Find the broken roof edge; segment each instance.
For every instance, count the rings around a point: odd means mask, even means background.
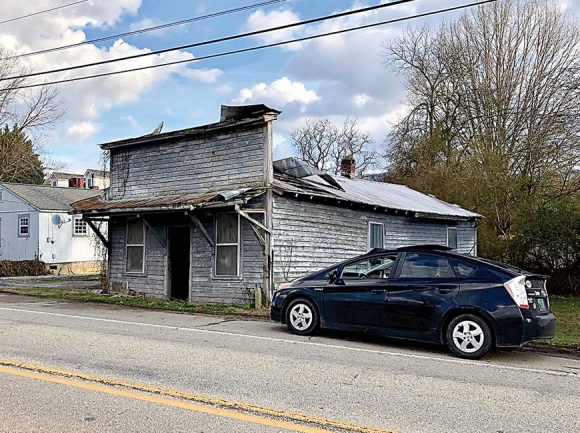
[[[194,135],[200,135],[243,126],[257,125],[276,120],[281,111],[270,108],[262,104],[257,105],[241,106],[228,106],[222,105],[222,110],[220,116],[220,121],[188,128],[157,134],[151,134],[99,144],[99,147],[104,150],[109,150],[122,147],[160,142],[172,140]],[[233,110],[239,107],[239,110]],[[224,109],[226,114],[224,117]]]

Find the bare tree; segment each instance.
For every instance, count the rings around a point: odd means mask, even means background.
[[[373,142],[370,134],[360,130],[356,119],[347,118],[341,127],[337,126],[328,119],[305,120],[305,126],[291,132],[291,137],[293,141],[293,145],[298,152],[301,159],[323,171],[328,171],[336,174],[340,173],[341,159],[350,156],[355,157],[358,176],[362,176],[366,170],[373,167],[377,164],[379,157],[378,153],[370,147]]]
[[[505,239],[511,239],[515,222],[524,215],[527,203],[547,197],[577,195],[580,191],[580,179],[570,175],[580,164],[580,66],[580,30],[577,22],[566,16],[558,2],[550,0],[506,0],[479,7],[435,29],[408,30],[402,37],[387,42],[384,47],[388,65],[404,76],[410,110],[408,115],[397,124],[388,138],[387,157],[394,177],[425,191],[478,210],[487,216],[486,224],[493,220],[495,230]]]
[[[39,143],[41,139],[59,120],[63,114],[62,101],[55,88],[48,86],[27,89],[22,87],[32,83],[25,78],[17,78],[30,73],[30,69],[20,64],[19,59],[12,57],[15,54],[0,48],[0,127],[11,132],[3,134],[3,156],[12,160],[10,171],[5,177],[1,170],[7,167],[0,167],[0,179],[9,180],[14,178],[13,173],[20,169],[24,170],[33,166],[38,170],[35,159],[41,158],[45,164],[53,167],[61,167],[62,165],[48,154]],[[31,143],[31,147],[26,145],[27,153],[17,144],[20,142]],[[19,161],[23,162],[21,168],[12,166]],[[11,139],[15,139],[15,143],[7,143]],[[10,151],[14,152],[12,156],[8,155]]]

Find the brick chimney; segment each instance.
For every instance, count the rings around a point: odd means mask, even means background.
[[[341,175],[347,177],[347,178],[351,178],[355,176],[356,168],[356,162],[354,157],[352,156],[346,156],[348,157],[343,157],[341,161]]]
[[[69,187],[72,188],[84,188],[85,186],[85,179],[82,177],[75,177],[69,179]]]

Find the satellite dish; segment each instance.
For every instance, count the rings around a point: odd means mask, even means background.
[[[54,214],[52,217],[52,223],[60,227],[63,223],[61,216],[58,214]]]

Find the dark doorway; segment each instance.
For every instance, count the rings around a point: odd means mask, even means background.
[[[188,300],[189,288],[190,254],[190,226],[168,227],[168,258],[170,290],[170,297],[174,299]]]

